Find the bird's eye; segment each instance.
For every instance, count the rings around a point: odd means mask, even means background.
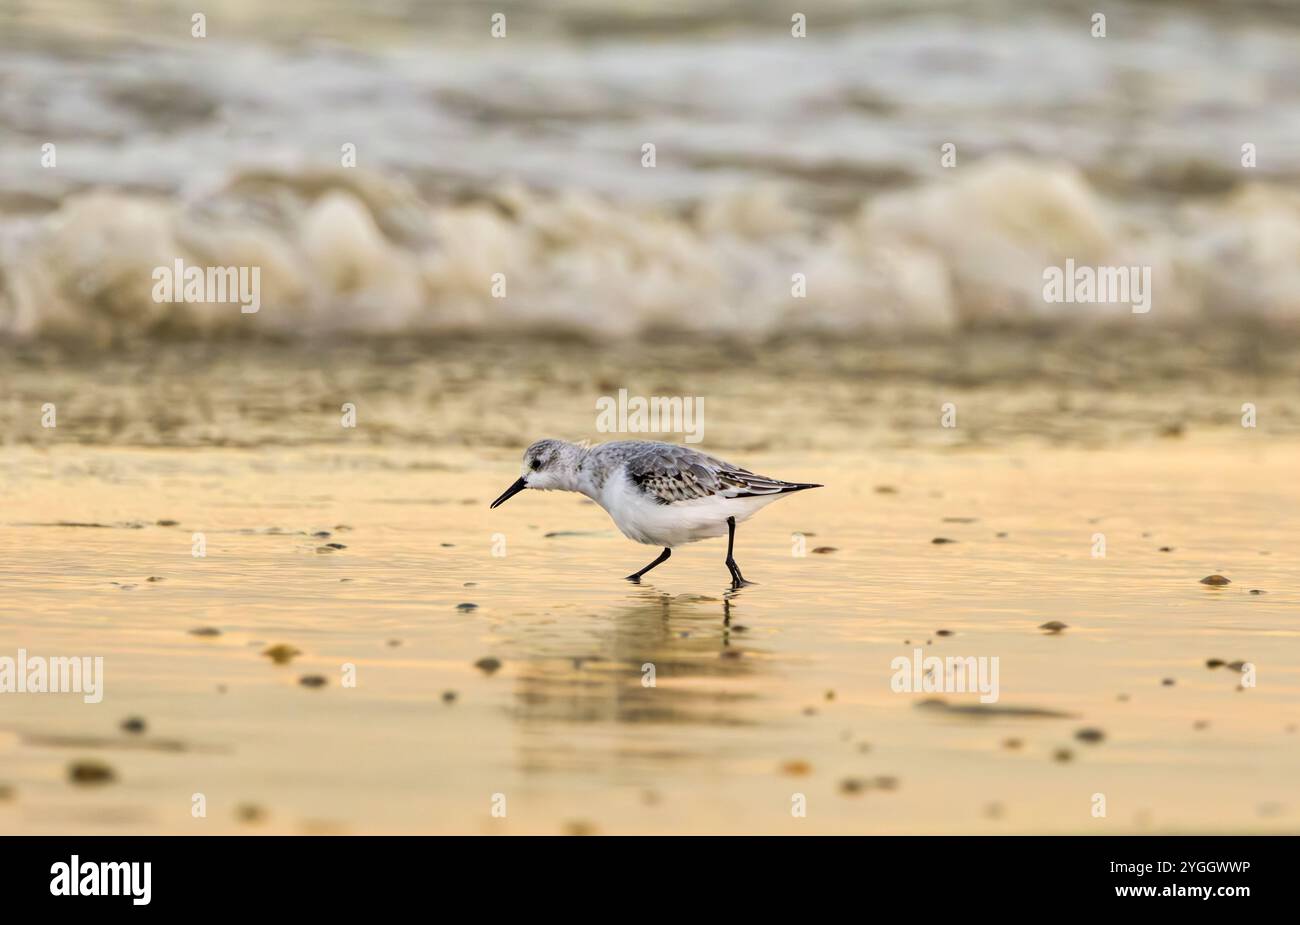
[[[531,469],[535,471],[541,468],[541,463],[540,459],[534,458],[531,463]]]

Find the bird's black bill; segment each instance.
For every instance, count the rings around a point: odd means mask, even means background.
[[[489,506],[493,509],[502,504],[521,491],[528,487],[525,478],[521,477],[513,484],[499,497]]]

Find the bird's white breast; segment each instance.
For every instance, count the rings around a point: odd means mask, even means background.
[[[621,469],[612,473],[598,493],[592,496],[610,515],[622,533],[635,541],[651,545],[670,547],[707,538],[728,535],[727,517],[734,517],[737,523],[744,521],[762,507],[781,496],[776,494],[755,497],[729,498],[719,495],[699,499],[662,504],[636,487]]]

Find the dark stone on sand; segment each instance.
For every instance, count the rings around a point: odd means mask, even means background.
[[[163,577],[157,576],[149,576],[146,580],[147,582],[154,583],[161,582],[165,580]]]
[[[815,548],[811,551],[816,554],[829,554],[838,551],[838,547],[828,546],[820,546]]]
[[[261,807],[255,804],[249,803],[244,803],[236,806],[235,815],[237,820],[244,823],[256,823],[262,821],[267,815],[265,810]]]
[[[1268,593],[1264,590],[1256,589],[1252,589],[1248,592],[1252,595],[1260,595]]]
[[[335,550],[327,546],[320,546],[315,549],[317,554],[332,554]]]
[[[1173,548],[1168,546],[1161,546],[1158,551],[1167,553],[1173,551]]]
[[[947,523],[964,524],[972,524],[978,522],[978,518],[961,516],[953,516],[951,517],[944,517],[941,522]]]
[[[327,547],[333,549],[339,550],[346,549],[346,545],[336,542],[332,542],[324,545]]]
[[[299,685],[310,688],[319,688],[324,686],[328,683],[326,677],[319,675],[306,675],[299,678]]]
[[[996,538],[1007,538],[1009,534],[1004,531],[1002,532],[997,532],[995,535]]]
[[[1014,737],[1003,740],[1002,745],[1005,748],[1009,750],[1017,750],[1023,747],[1023,740]]]
[[[1171,678],[1166,678],[1161,681],[1162,686],[1175,686],[1175,679]]]
[[[1053,753],[1053,760],[1063,763],[1070,762],[1073,758],[1073,752],[1067,748],[1058,748]]]
[[[489,676],[493,674],[502,667],[502,662],[498,659],[494,657],[483,657],[475,662],[474,666]]]
[[[312,536],[315,538],[329,538],[332,534],[328,531],[321,530],[313,533]]]
[[[1205,720],[1198,720],[1193,723],[1193,728],[1198,731],[1203,731],[1209,727],[1209,721]]]
[[[470,612],[478,609],[477,603],[467,602],[462,603],[458,604],[456,609],[461,612]]]
[[[451,690],[442,692],[442,701],[446,704],[452,704],[456,701],[458,696],[456,692]]]
[[[478,587],[478,582],[465,582],[462,587],[469,588]]]
[[[827,690],[824,695],[824,699],[829,702],[834,700],[836,695],[834,690]]]
[[[401,640],[397,639],[389,639],[386,644],[390,647],[398,647],[402,644]]]
[[[943,629],[935,630],[935,634],[942,637],[945,637],[954,635],[954,631]]]
[[[945,537],[936,537],[932,539],[931,543],[937,545],[957,543],[957,541],[953,539]]]
[[[440,547],[445,548],[454,548],[455,544],[449,543],[440,543]]]
[[[0,803],[12,801],[16,792],[12,786],[7,784],[0,784]]]
[[[1105,734],[1103,730],[1093,727],[1086,727],[1075,731],[1075,738],[1080,741],[1091,744],[1096,744],[1102,742],[1105,738]]]
[[[1210,669],[1214,669],[1222,667],[1227,664],[1224,660],[1216,658],[1211,658],[1206,660],[1206,667]]]
[[[203,637],[215,637],[221,635],[221,631],[213,627],[198,627],[188,631],[188,634]]]
[[[840,786],[841,793],[854,796],[859,795],[867,789],[868,785],[867,781],[861,778],[851,777],[841,781]]]
[[[69,782],[80,785],[101,785],[116,781],[116,774],[110,766],[100,761],[94,760],[82,760],[72,762],[68,768]]]
[[[1240,672],[1244,671],[1246,664],[1246,662],[1242,660],[1237,660],[1228,663],[1226,667],[1233,670]]]
[[[167,527],[174,526],[178,525],[178,521],[170,519],[161,519],[156,521],[157,526]]]
[[[886,485],[877,485],[874,490],[878,494],[897,494],[897,490],[894,486]]]
[[[872,783],[878,789],[886,791],[894,791],[898,789],[899,783],[898,778],[886,775],[884,776],[877,776]]]
[[[1200,580],[1200,583],[1210,586],[1224,586],[1230,584],[1230,580],[1223,576],[1216,574],[1212,574]]]
[[[123,731],[134,734],[140,734],[145,732],[147,726],[146,721],[141,717],[133,716],[125,719],[121,722],[120,727]]]
[[[1058,634],[1068,627],[1068,625],[1060,621],[1053,620],[1040,625],[1038,628],[1046,631],[1051,634]]]
[[[280,665],[287,664],[296,656],[302,654],[301,651],[290,645],[284,644],[278,644],[268,648],[261,653],[262,655],[270,658],[274,664]]]
[[[720,657],[726,659],[739,659],[743,656],[741,650],[729,649],[725,649],[720,653]]]

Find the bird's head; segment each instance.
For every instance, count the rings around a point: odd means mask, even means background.
[[[493,502],[491,507],[495,508],[526,488],[542,490],[572,490],[577,467],[584,449],[578,445],[555,439],[541,439],[532,444],[524,451],[521,477]]]

